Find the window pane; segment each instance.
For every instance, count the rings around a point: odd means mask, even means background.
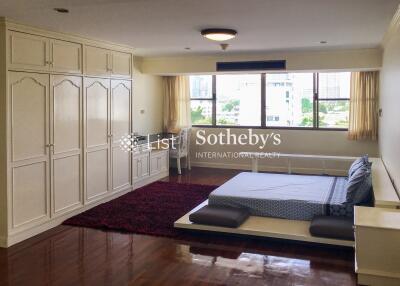
[[[212,101],[210,100],[192,100],[191,103],[191,116],[192,124],[195,125],[211,125],[212,123]]]
[[[319,98],[335,99],[340,98],[350,98],[350,80],[351,72],[341,72],[339,73],[319,73]]]
[[[190,76],[190,94],[191,98],[212,98],[212,76],[210,75],[193,75],[195,76]]]
[[[324,128],[348,128],[349,122],[349,100],[342,100],[336,101],[332,100],[326,101],[321,100],[319,103],[319,127]]]
[[[248,74],[246,75],[217,75],[216,80],[216,91],[217,103],[216,107],[217,111],[217,125],[261,126],[261,74]]]
[[[286,74],[266,74],[266,125],[269,126],[294,127],[313,127],[313,73],[288,73]]]

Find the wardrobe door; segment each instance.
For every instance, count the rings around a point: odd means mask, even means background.
[[[111,161],[110,143],[111,138],[110,129],[110,80],[106,79],[84,78],[84,84],[85,136],[85,184],[86,190],[85,198],[86,202],[91,202],[102,198],[110,191]]]
[[[90,46],[85,46],[85,73],[89,75],[104,76],[109,76],[111,72],[110,54],[109,50],[101,48]]]
[[[49,40],[44,37],[13,31],[9,31],[9,36],[10,48],[9,55],[9,68],[30,70],[49,71]]]
[[[133,161],[132,165],[133,165],[132,171],[132,175],[133,183],[135,183],[147,178],[150,174],[150,152],[146,151],[142,153],[133,154]]]
[[[131,81],[115,80],[111,80],[111,119],[112,117],[111,125],[112,133],[111,131],[112,139],[112,187],[114,192],[125,189],[132,185],[131,180],[131,153],[126,151],[121,148],[121,139],[131,133]]]
[[[116,77],[126,77],[130,78],[131,76],[132,55],[130,53],[126,53],[122,52],[112,51],[110,55],[111,57],[112,75]]]
[[[49,75],[41,74],[10,72],[9,75],[8,109],[10,137],[10,168],[9,170],[11,178],[10,187],[11,192],[10,201],[11,205],[9,223],[11,228],[22,228],[34,226],[48,220],[50,215],[49,168],[49,107]]]
[[[50,130],[51,146],[51,173],[52,215],[56,216],[80,207],[83,205],[83,187],[82,148],[82,78],[78,77],[58,75],[52,75],[50,81],[50,102],[51,126]]]
[[[51,57],[50,68],[52,71],[70,73],[74,73],[78,74],[82,73],[82,67],[81,63],[82,53],[82,45],[77,43],[59,40],[50,40],[51,53]]]
[[[150,165],[150,171],[151,175],[159,174],[159,173],[167,171],[169,166],[168,167],[169,161],[169,155],[168,150],[156,150],[158,151],[153,151],[151,152]]]

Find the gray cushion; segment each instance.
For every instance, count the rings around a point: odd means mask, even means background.
[[[368,155],[365,155],[355,160],[350,167],[348,173],[348,178],[350,178],[355,172],[356,171],[360,168],[364,166],[371,168],[371,164],[369,161]]]
[[[311,235],[319,237],[339,239],[348,240],[354,240],[353,222],[352,218],[341,217],[327,216],[315,216],[311,222],[309,230]]]
[[[365,203],[371,196],[372,188],[372,180],[371,171],[368,167],[364,166],[357,169],[352,175],[349,179],[346,185],[346,202],[354,205],[359,204]]]
[[[242,209],[230,207],[220,206],[205,206],[199,210],[189,215],[189,220],[194,223],[199,224],[212,225],[217,226],[230,227],[234,228],[239,226],[249,217],[249,213],[246,209]]]

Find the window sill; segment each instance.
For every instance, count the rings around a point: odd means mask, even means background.
[[[348,129],[346,128],[324,128],[304,127],[276,127],[270,126],[266,127],[256,126],[237,126],[219,125],[213,126],[215,125],[192,125],[192,127],[199,128],[207,128],[214,129],[219,128],[240,129],[253,129],[282,130],[297,130],[318,131],[348,131]]]

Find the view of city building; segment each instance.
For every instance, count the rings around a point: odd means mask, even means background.
[[[345,72],[341,73],[321,73],[317,74],[309,73],[278,73],[265,75],[265,125],[275,127],[309,127],[332,128],[348,128],[348,123],[350,87],[350,73]],[[235,74],[233,75],[215,75],[215,99],[213,95],[213,81],[211,75],[191,76],[190,80],[192,119],[192,125],[212,125],[213,107],[215,103],[216,119],[216,126],[261,126],[261,83],[261,74]],[[314,90],[314,83],[316,79],[318,88]],[[314,114],[317,107],[319,114]],[[316,95],[314,100],[314,91]]]

